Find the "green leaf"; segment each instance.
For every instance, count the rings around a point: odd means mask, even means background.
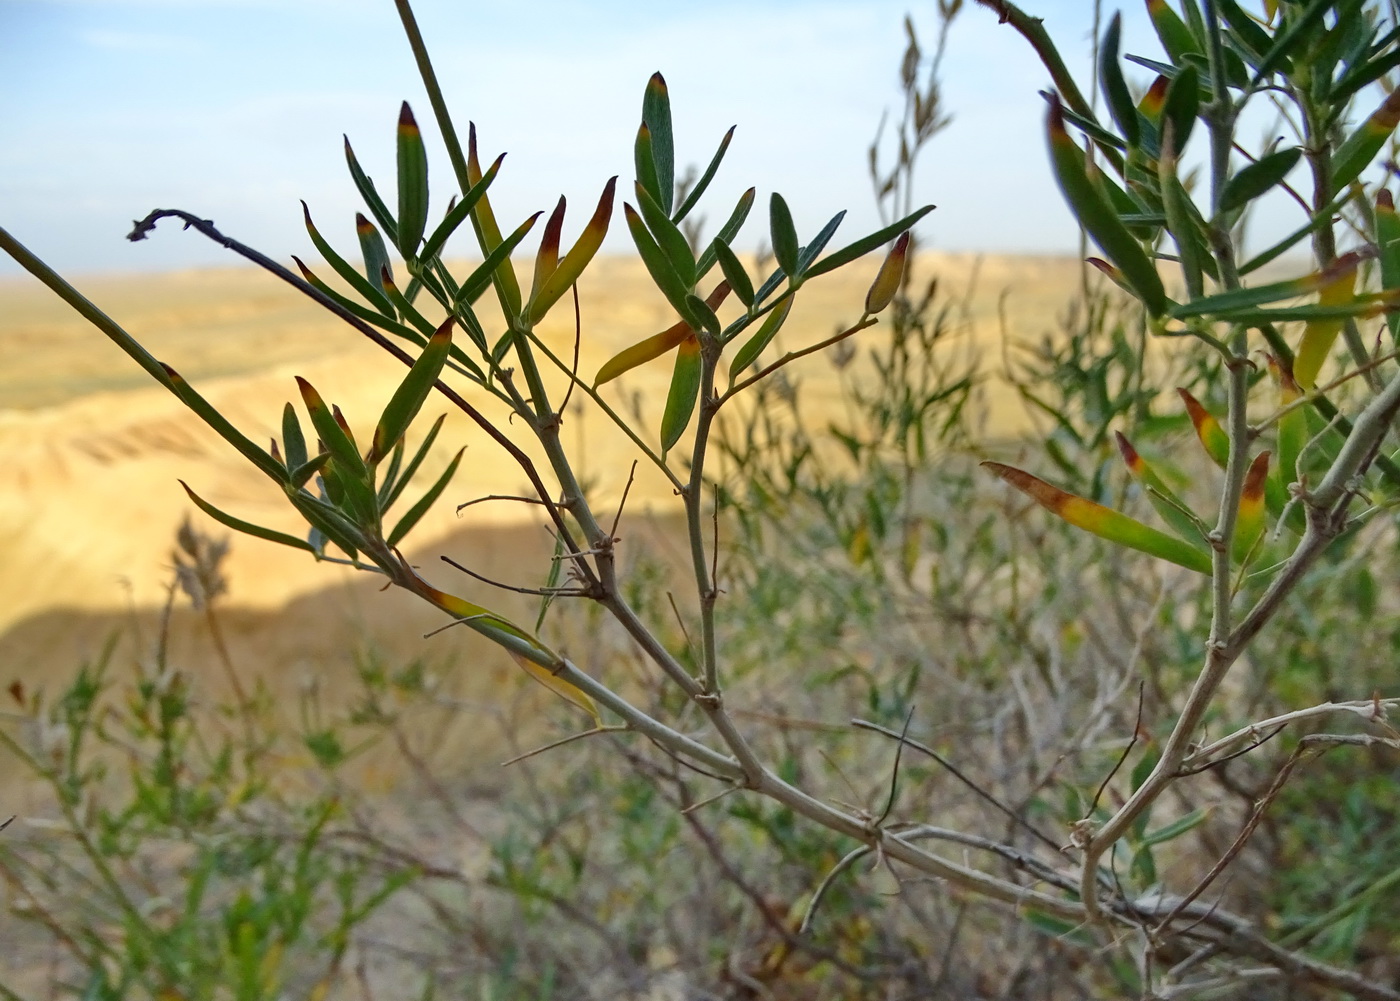
[[[650,150],[656,181],[655,200],[667,214],[672,210],[674,197],[674,143],[668,90],[661,72],[656,72],[649,80],[644,94],[642,119],[650,134]]]
[[[1222,211],[1229,212],[1240,208],[1281,182],[1300,160],[1302,153],[1300,148],[1294,147],[1272,153],[1245,167],[1228,179],[1221,194],[1220,207]]]
[[[428,491],[413,505],[397,523],[385,541],[392,547],[397,545],[413,528],[443,492],[454,475],[465,451],[463,447],[456,454],[444,472]]]
[[[1346,189],[1374,160],[1400,121],[1400,87],[1391,92],[1377,110],[1370,115],[1334,152],[1332,160],[1332,181],[1334,190],[1341,191]]]
[[[691,416],[699,393],[702,373],[702,361],[698,339],[692,336],[681,342],[678,349],[674,371],[665,406],[661,427],[661,442],[663,455],[673,447],[684,432]]]
[[[254,465],[276,482],[286,483],[287,471],[283,465],[236,428],[171,367],[162,362],[157,362],[165,374],[172,392],[191,410]]]
[[[341,294],[317,278],[301,260],[293,254],[293,260],[298,266],[304,279],[320,292],[357,317],[367,322],[420,346],[426,341],[426,337],[398,320],[390,302],[389,307],[389,315],[369,308]]]
[[[1173,822],[1146,834],[1143,839],[1142,843],[1145,848],[1168,842],[1177,838],[1198,826],[1208,817],[1211,811],[1211,807],[1201,807],[1189,813]]]
[[[383,275],[387,273],[391,282],[393,273],[385,242],[378,231],[363,214],[356,213],[356,231],[360,242],[367,281],[379,287],[383,299]]]
[[[750,186],[740,197],[733,211],[714,238],[727,245],[731,245],[746,220],[755,200],[756,190]],[[697,262],[697,281],[703,279],[716,262],[712,241],[712,245],[703,252]]]
[[[752,365],[779,332],[789,313],[795,299],[794,295],[789,294],[777,303],[766,316],[757,333],[742,346],[732,362],[729,371],[729,379],[732,386],[739,374]]]
[[[1101,88],[1111,115],[1129,146],[1138,146],[1140,142],[1140,130],[1137,110],[1130,93],[1119,62],[1119,52],[1121,29],[1121,13],[1115,12],[1104,34],[1099,50],[1099,75]]]
[[[846,210],[842,210],[835,215],[818,233],[808,244],[801,248],[796,264],[798,277],[803,276],[816,258],[831,240],[846,214]]]
[[[519,315],[522,303],[520,288],[508,254],[498,255],[502,239],[488,196],[483,194],[472,211],[472,221],[483,256],[488,260],[497,262],[489,276],[497,291],[503,314],[509,319]],[[468,181],[474,188],[482,178],[477,152],[475,126],[473,122],[469,127],[468,158]],[[459,296],[458,301],[474,302],[476,295]]]
[[[798,277],[797,264],[799,252],[798,238],[790,211],[785,201],[779,193],[773,192],[770,201],[770,234],[774,257],[787,275],[794,279]]]
[[[368,463],[376,465],[397,445],[425,402],[441,372],[450,351],[453,318],[449,317],[437,330],[420,356],[411,367],[384,410],[374,432]]]
[[[620,351],[601,366],[593,383],[595,388],[604,384],[639,366],[664,355],[690,337],[694,337],[694,330],[686,321],[682,320],[668,328]]]
[[[397,228],[393,217],[374,186],[372,181],[363,171],[352,149],[348,135],[344,135],[344,151],[353,182],[376,220],[392,240],[396,240]]]
[[[1147,9],[1162,46],[1174,63],[1181,64],[1187,54],[1203,54],[1204,50],[1200,42],[1165,0],[1147,0]],[[1189,3],[1195,0],[1185,0]]]
[[[638,183],[634,186],[639,208],[649,230],[683,285],[688,290],[693,288],[697,279],[696,262],[686,238],[642,185]]]
[[[320,395],[311,384],[298,375],[296,381],[313,424],[321,440],[334,459],[352,476],[369,481],[368,471],[355,445]]]
[[[200,498],[183,480],[178,480],[180,484],[194,504],[201,510],[225,526],[237,532],[314,553],[313,547],[304,540],[241,520],[222,511]]]
[[[822,259],[806,271],[805,278],[814,278],[843,266],[882,246],[902,233],[910,229],[921,219],[936,207],[932,205],[926,205],[896,222],[852,243]]]
[[[719,264],[727,281],[746,308],[752,306],[754,301],[754,288],[742,264],[727,244],[717,237],[712,243],[710,248]]]
[[[634,146],[634,164],[636,175],[636,184],[643,186],[659,205],[661,198],[661,190],[656,171],[651,132],[644,120],[639,127]]]
[[[681,222],[698,203],[710,184],[726,152],[736,129],[732,125],[723,138],[711,161],[688,193],[685,199],[672,215],[672,220],[677,223]]]
[[[302,201],[306,229],[314,245],[322,256],[342,278],[382,313],[391,319],[395,318],[392,307],[379,288],[368,280],[355,269],[325,241],[313,223],[306,202]]]
[[[423,236],[427,220],[429,200],[427,155],[421,133],[406,100],[402,105],[397,130],[398,202],[399,209],[396,245],[406,261],[413,257]]]
[[[1053,169],[1060,187],[1076,218],[1121,273],[1155,317],[1167,311],[1168,302],[1160,276],[1144,250],[1123,224],[1120,218],[1089,178],[1083,151],[1071,140],[1066,131],[1058,97],[1053,97],[1047,118],[1047,129]]]
[[[304,464],[308,459],[308,451],[305,438],[293,405],[289,401],[284,407],[282,418],[283,445],[286,455],[286,464],[289,469],[293,469]]]
[[[1152,506],[1162,520],[1181,538],[1204,552],[1208,552],[1208,544],[1202,526],[1182,500],[1170,489],[1162,478],[1121,433],[1114,432],[1120,452],[1134,479],[1138,481]]]
[[[1067,492],[1021,470],[1000,463],[985,461],[981,464],[1068,523],[1114,543],[1148,554],[1202,574],[1211,574],[1211,558],[1185,541],[1165,534],[1123,514]]]
[[[686,299],[690,289],[677,273],[668,256],[663,252],[649,232],[642,218],[631,205],[624,203],[624,214],[635,245],[656,286],[680,315],[682,319],[694,329],[699,329],[703,324],[703,318],[693,314]]]
[[[1260,66],[1273,45],[1273,41],[1265,30],[1233,0],[1216,0],[1221,14],[1244,51],[1242,53],[1253,66]],[[1281,68],[1287,73],[1290,68],[1287,59],[1280,59]]]
[[[471,305],[494,280],[500,292],[502,267],[509,268],[509,256],[529,232],[542,213],[538,212],[525,220],[506,240],[497,242],[483,261],[461,285],[453,308],[459,308],[464,304]]]
[[[1283,64],[1287,58],[1293,55],[1309,41],[1309,37],[1322,21],[1323,16],[1334,6],[1335,0],[1314,0],[1301,15],[1290,17],[1286,28],[1276,35],[1262,60],[1256,67],[1251,87],[1255,87],[1272,71]]]
[[[1193,67],[1186,64],[1169,84],[1163,106],[1162,121],[1162,142],[1165,147],[1168,126],[1172,135],[1172,148],[1179,158],[1180,154],[1186,147],[1199,113],[1200,95],[1199,77]]]
[[[392,507],[415,474],[431,448],[445,421],[446,414],[438,417],[400,476],[392,466],[386,474],[378,494],[380,510],[386,512]]]
[[[323,472],[331,457],[330,452],[323,452],[290,470],[289,486],[295,489],[301,489],[314,476]]]
[[[400,316],[417,328],[419,335],[425,339],[433,334],[436,328],[404,295],[397,287],[386,267],[380,274],[381,287]]]
[[[1396,211],[1393,197],[1388,189],[1382,188],[1377,191],[1374,217],[1376,243],[1378,247],[1382,289],[1387,290],[1400,289],[1400,217]],[[1400,312],[1389,312],[1387,316],[1387,323],[1394,343],[1400,346]]]
[[[470,217],[477,204],[494,180],[506,155],[501,153],[486,172],[476,183],[472,184],[459,202],[452,206],[421,249],[419,256],[421,260],[427,260],[436,256],[457,228]]]
[[[538,322],[568,289],[573,286],[599,250],[609,227],[614,200],[617,177],[613,176],[606,184],[593,216],[563,260],[532,297],[529,313],[531,322]]]

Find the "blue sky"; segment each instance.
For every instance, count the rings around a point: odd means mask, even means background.
[[[306,198],[323,233],[349,252],[357,197],[345,172],[340,135],[347,132],[368,172],[384,186],[393,185],[393,125],[402,98],[412,103],[430,141],[438,212],[445,203],[450,173],[391,0],[0,0],[0,223],[63,272],[138,271],[232,263],[231,254],[169,224],[142,245],[123,241],[131,220],[156,207],[182,208],[213,219],[223,230],[280,258],[309,251],[297,199]],[[712,223],[749,184],[787,196],[802,232],[810,234],[839,208],[851,209],[843,231],[849,238],[876,222],[866,171],[866,149],[883,110],[899,102],[895,68],[903,47],[902,17],[908,9],[931,47],[935,21],[932,0],[605,0],[536,0],[512,5],[422,0],[414,4],[460,128],[475,120],[486,156],[510,151],[492,197],[509,223],[568,195],[574,232],[610,174],[631,178],[631,151],[645,79],[660,68],[671,88],[680,163],[706,161],[728,125],[739,125],[731,152],[713,188]],[[945,70],[945,102],[955,121],[925,153],[919,196],[940,206],[920,228],[929,245],[948,250],[1059,252],[1074,250],[1076,233],[1045,166],[1040,119],[1047,76],[1019,36],[969,0],[953,29]],[[1091,0],[1024,0],[1024,8],[1043,17],[1085,79]],[[1139,2],[1125,11],[1128,51],[1156,50]],[[628,250],[624,227],[615,223],[610,249]],[[17,266],[3,259],[0,274],[16,274]]]

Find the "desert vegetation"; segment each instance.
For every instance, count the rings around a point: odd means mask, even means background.
[[[13,685],[1,741],[34,804],[0,834],[13,998],[541,997],[750,998],[1400,998],[1394,653],[1397,636],[1394,422],[1400,403],[1395,355],[1400,231],[1391,194],[1400,28],[1392,8],[1366,0],[1147,0],[1161,52],[1122,54],[1118,17],[1105,18],[1084,89],[1034,14],[999,0],[940,0],[925,29],[913,17],[900,71],[906,102],[870,151],[881,229],[838,241],[841,218],[801,236],[778,193],[758,213],[766,250],[753,258],[733,249],[759,200],[750,188],[712,234],[694,223],[733,134],[688,174],[662,74],[645,83],[632,184],[609,179],[571,242],[564,203],[517,224],[494,216],[484,137],[457,131],[407,0],[396,0],[454,176],[428,184],[423,141],[410,102],[398,118],[393,189],[365,176],[347,140],[347,168],[363,199],[358,267],[304,219],[324,260],[288,268],[190,211],[157,209],[135,227],[137,240],[171,217],[288,282],[386,353],[393,386],[369,413],[345,412],[302,377],[268,447],[2,229],[0,245],[272,483],[297,526],[257,524],[184,486],[202,517],[177,532],[169,605],[150,649],[126,664],[108,647],[61,686]],[[1050,335],[1006,337],[998,393],[1016,395],[1033,419],[1014,435],[990,433],[988,367],[969,348],[967,303],[921,261],[915,165],[944,123],[939,60],[957,18],[997,16],[1052,77],[1043,135],[1020,137],[1026,155],[1045,153],[1085,235],[1089,268]],[[293,696],[228,649],[223,574],[230,530],[237,546],[276,546],[418,599],[436,634],[473,632],[453,661],[362,648],[349,670],[308,678]],[[667,313],[666,327],[584,368],[587,318],[576,306],[606,231],[621,220]],[[408,542],[433,504],[524,506],[553,540],[495,568],[418,555]],[[609,491],[584,474],[569,424],[582,409],[626,439],[636,461]],[[815,287],[875,257],[835,331],[792,341],[786,321]],[[463,447],[504,455],[528,490],[504,497],[462,486]],[[1291,197],[1298,223],[1289,236],[1256,250],[1243,239],[1252,206],[1275,190]],[[190,605],[208,642],[208,665],[183,664],[167,643],[177,601]],[[518,747],[505,770],[476,761],[464,732],[490,721]],[[677,500],[672,513],[644,519],[627,498],[640,475],[658,478]],[[441,259],[447,235],[469,225],[481,257],[464,268]],[[665,401],[640,405],[617,384],[659,369]],[[1240,117],[1263,105],[1279,139],[1253,144]],[[824,365],[839,391],[814,403],[804,369]],[[574,321],[573,342],[540,336],[561,315]],[[445,434],[441,405],[467,420]]]

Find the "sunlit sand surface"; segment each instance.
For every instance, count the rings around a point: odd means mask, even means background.
[[[177,480],[240,518],[302,534],[279,491],[109,342],[34,280],[0,282],[0,407],[0,673],[35,679],[69,669],[134,615],[147,623],[166,598],[175,528],[188,513],[205,530],[224,533],[189,504]],[[151,276],[98,278],[74,283],[161,359],[178,370],[243,430],[262,442],[273,434],[300,374],[343,410],[363,442],[404,370],[361,335],[272,277],[248,268]],[[397,651],[422,645],[421,633],[438,622],[430,609],[410,611],[404,598],[379,594],[368,576],[314,561],[302,552],[236,537],[226,567],[230,590],[222,606],[243,625],[232,630],[235,653],[267,669],[314,668],[316,660],[361,639],[388,640]],[[424,415],[449,414],[439,446],[416,482],[425,487],[461,445],[468,451],[447,495],[414,535],[413,555],[440,585],[527,617],[531,605],[450,571],[436,559],[439,552],[517,583],[538,584],[551,545],[532,510],[510,501],[478,504],[456,516],[455,505],[484,495],[528,493],[526,479],[504,451],[445,401],[431,400]],[[927,254],[922,268],[958,306],[946,350],[951,365],[977,348],[989,373],[1001,366],[1003,332],[1030,342],[1051,330],[1080,281],[1072,259]],[[580,287],[579,371],[587,381],[614,352],[672,324],[674,315],[633,258],[597,260]],[[576,390],[563,427],[564,443],[582,456],[580,471],[601,511],[615,507],[637,452],[626,438]],[[807,285],[777,348],[794,351],[857,319],[877,259]],[[640,406],[642,435],[654,445],[672,362],[668,356],[631,373],[601,392],[623,414]],[[651,537],[644,514],[663,515],[676,504],[668,483],[643,457],[623,520],[636,546]],[[812,420],[833,416],[841,377],[829,358],[815,355],[787,369]],[[573,311],[566,297],[541,327],[541,337],[566,361],[574,351]],[[987,393],[988,431],[999,434],[1025,427],[1025,414],[1004,388]],[[555,401],[563,399],[567,377],[552,369],[548,385]],[[502,420],[502,409],[478,390],[465,395]],[[844,375],[856,378],[869,367],[863,350]],[[536,457],[519,424],[502,426]],[[879,327],[859,334],[874,344]],[[296,616],[276,617],[295,602]]]

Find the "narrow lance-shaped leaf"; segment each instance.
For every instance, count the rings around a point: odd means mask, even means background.
[[[1319,291],[1335,281],[1337,277],[1349,271],[1354,273],[1357,261],[1349,255],[1344,255],[1325,270],[1281,282],[1225,291],[1173,306],[1168,315],[1177,319],[1201,316],[1233,320],[1236,314],[1262,304],[1296,298]]]
[[[656,242],[677,274],[683,286],[688,290],[693,287],[697,278],[696,262],[686,237],[642,185],[638,183],[634,185],[638,208]]]
[[[603,364],[594,380],[595,388],[645,363],[663,355],[694,335],[694,329],[683,320],[667,329],[625,349]],[[704,304],[712,310],[717,310],[731,290],[727,282],[721,282],[710,294]]]
[[[343,135],[346,161],[354,183],[372,214],[380,225],[389,235],[391,240],[396,240],[397,227],[392,215],[378,193],[371,179],[365,174],[354,153],[347,135]]]
[[[1129,146],[1138,146],[1140,142],[1140,131],[1136,107],[1132,99],[1119,62],[1119,47],[1121,32],[1121,12],[1115,12],[1106,30],[1099,49],[1099,77],[1102,90],[1110,112]]]
[[[1185,541],[1205,551],[1208,547],[1201,524],[1190,512],[1183,501],[1170,489],[1162,478],[1121,433],[1115,432],[1116,440],[1121,454],[1132,476],[1142,487],[1150,504],[1167,525]]]
[[[790,210],[786,202],[779,193],[773,192],[770,201],[770,235],[774,257],[786,273],[793,278],[797,278],[797,265],[799,250],[798,239]]]
[[[299,489],[303,487],[310,481],[312,477],[323,473],[331,457],[329,452],[321,452],[317,456],[290,470],[288,487],[295,489]]]
[[[727,245],[731,245],[746,220],[755,200],[757,190],[751,186],[741,195],[729,217],[717,233],[715,239]],[[697,262],[697,281],[702,280],[716,261],[713,243],[702,253]]]
[[[885,309],[894,298],[902,284],[906,265],[911,234],[907,231],[898,237],[880,268],[867,293],[864,311],[866,316],[876,315]]]
[[[576,686],[556,675],[527,657],[510,650],[510,655],[521,668],[534,679],[553,692],[584,711],[592,718],[596,726],[602,726],[602,718],[592,698]]]
[[[1293,365],[1294,378],[1303,389],[1313,389],[1317,377],[1345,321],[1341,319],[1319,319],[1307,322]],[[1361,257],[1355,251],[1340,258],[1329,268],[1327,281],[1318,291],[1318,306],[1346,306],[1353,301],[1357,272]]]
[[[1192,34],[1190,30],[1166,0],[1147,0],[1146,4],[1149,15],[1163,48],[1177,65],[1182,65],[1187,54],[1203,54],[1201,43]]]
[[[1228,180],[1221,195],[1220,206],[1222,211],[1229,212],[1240,208],[1281,182],[1301,159],[1301,149],[1295,147],[1274,152],[1245,167]]]
[[[307,283],[356,316],[365,321],[420,346],[427,340],[424,336],[398,320],[394,314],[392,304],[386,303],[384,312],[369,308],[341,294],[322,281],[294,254],[293,259]]]
[[[356,213],[356,231],[360,242],[367,279],[377,285],[381,284],[381,275],[387,271],[392,281],[392,268],[386,245],[382,237],[374,226],[363,214]]]
[[[634,165],[636,176],[635,181],[653,195],[654,200],[660,205],[660,186],[656,171],[651,130],[644,120],[639,127],[634,144]]]
[[[435,332],[436,328],[406,297],[397,287],[387,267],[381,270],[379,277],[381,287],[398,314],[414,326],[425,340]]]
[[[1298,461],[1307,438],[1306,415],[1302,407],[1293,407],[1279,418],[1277,433],[1278,468],[1277,477],[1280,487],[1286,492],[1290,484],[1298,481]],[[1279,389],[1278,401],[1281,408],[1289,408],[1301,398],[1302,392],[1288,368],[1272,355],[1268,355],[1268,363]]]
[[[402,104],[397,130],[398,201],[397,245],[405,260],[413,257],[423,236],[428,214],[429,200],[427,155],[421,133],[407,101]]]
[[[1228,461],[1230,444],[1228,436],[1219,423],[1190,392],[1183,388],[1178,388],[1178,393],[1184,402],[1190,419],[1200,442],[1209,457],[1221,468],[1225,468]]]
[[[437,330],[419,357],[412,366],[386,406],[375,429],[368,462],[377,465],[397,445],[425,402],[441,372],[451,349],[453,317],[448,317]]]
[[[486,608],[456,596],[441,591],[419,578],[416,586],[431,603],[453,616],[463,620],[463,624],[509,650],[528,657],[548,669],[563,666],[563,659],[530,633],[504,617]]]
[[[727,244],[717,238],[712,243],[710,249],[718,262],[727,281],[746,308],[754,304],[754,287],[743,265]]]
[[[685,299],[689,291],[676,271],[669,258],[661,249],[647,228],[640,214],[629,204],[624,203],[624,214],[635,245],[648,271],[657,287],[685,321],[695,328],[702,326],[703,318],[694,315]]]
[[[501,153],[481,178],[471,185],[460,201],[452,204],[441,223],[437,226],[420,251],[420,259],[426,260],[438,254],[447,240],[463,222],[468,219],[480,198],[485,194],[498,173],[506,154]]]
[[[1185,65],[1168,86],[1162,111],[1160,127],[1164,137],[1169,123],[1174,138],[1173,147],[1179,157],[1186,148],[1199,113],[1200,88],[1198,75],[1193,67]]]
[[[314,246],[322,256],[340,276],[378,310],[391,319],[395,319],[392,307],[381,291],[368,279],[354,268],[325,241],[312,221],[307,204],[302,200],[305,226]]]
[[[237,532],[280,544],[314,553],[313,547],[304,540],[238,519],[222,511],[200,498],[184,481],[178,481],[191,500],[199,509],[225,526]]]
[[[425,493],[399,520],[385,541],[391,546],[396,546],[416,525],[441,495],[455,474],[465,451],[465,447],[458,451],[443,473]]]
[[[558,265],[562,226],[566,208],[566,198],[561,196],[554,210],[547,220],[535,260],[530,300],[533,301],[543,283],[554,271]]]
[[[1247,470],[1239,502],[1232,541],[1232,560],[1242,566],[1249,562],[1263,536],[1265,525],[1265,495],[1270,452],[1266,451],[1257,455]]]
[[[679,440],[689,422],[699,392],[702,375],[702,361],[699,340],[693,333],[679,344],[673,374],[663,414],[660,434],[663,456]]]
[[[607,183],[592,217],[574,244],[557,267],[532,296],[529,314],[531,322],[538,322],[578,279],[599,250],[608,230],[613,207],[617,177],[613,176]]]
[[[282,421],[283,442],[286,453],[286,461],[289,469],[294,469],[304,464],[308,459],[308,452],[305,437],[294,407],[288,401],[284,406]]]
[[[1376,194],[1375,216],[1376,240],[1379,250],[1379,259],[1382,287],[1387,290],[1400,289],[1400,215],[1397,214],[1393,197],[1388,189],[1382,188]],[[1387,324],[1394,342],[1400,346],[1400,312],[1392,312],[1387,315]]]
[[[656,189],[653,193],[662,209],[669,214],[672,209],[674,196],[674,141],[668,89],[661,72],[655,72],[649,80],[644,93],[642,119],[650,134],[650,151],[656,179]]]
[[[846,215],[846,210],[841,210],[830,219],[810,242],[801,248],[796,265],[798,278],[802,278],[812,263],[830,241]]]
[[[326,448],[344,469],[356,477],[368,480],[368,471],[353,441],[333,412],[313,386],[299,375],[296,380],[305,405],[317,432]]]
[[[156,361],[164,373],[171,389],[182,402],[254,465],[276,482],[285,484],[287,477],[286,468],[234,426],[169,365]]]
[[[501,233],[495,218],[488,195],[483,194],[473,209],[471,217],[480,247],[485,258],[496,262],[490,274],[506,317],[513,318],[519,314],[521,306],[521,291],[508,254],[498,256],[494,253],[502,243]],[[482,177],[477,151],[475,124],[469,122],[468,161],[468,180],[473,188],[479,183]]]
[[[495,282],[500,295],[502,268],[510,268],[509,256],[529,232],[542,213],[538,212],[527,218],[506,240],[497,243],[492,251],[460,286],[455,302],[456,306],[473,303],[486,287]],[[514,273],[511,269],[512,281]]]
[[[741,348],[732,361],[729,372],[730,385],[735,382],[739,374],[755,362],[779,332],[789,313],[796,296],[789,294],[774,306],[764,319],[758,330]]]
[[[1145,553],[1203,574],[1211,573],[1211,559],[1205,553],[1182,540],[1165,534],[1123,514],[1067,492],[1021,470],[999,463],[987,461],[981,464],[1068,523],[1114,543]]]
[[[379,506],[381,511],[386,512],[391,508],[413,477],[431,448],[445,421],[446,415],[442,414],[436,419],[411,459],[401,472],[391,464],[390,468],[386,471],[379,489]],[[399,448],[395,447],[395,455],[400,455]],[[400,447],[404,444],[401,438]]]
[[[716,152],[704,171],[690,189],[681,205],[677,207],[672,215],[672,221],[680,223],[695,206],[708,188],[729,146],[736,128],[732,125],[723,138]]]
[[[1389,94],[1377,110],[1370,115],[1334,152],[1332,160],[1332,181],[1334,190],[1345,190],[1377,156],[1400,121],[1400,87]]]
[[[824,258],[807,270],[805,277],[814,278],[843,266],[863,256],[867,253],[883,245],[901,233],[912,228],[917,222],[934,209],[935,205],[925,205],[896,222],[850,244]]]
[[[1169,307],[1165,291],[1154,264],[1089,178],[1083,151],[1075,144],[1066,131],[1059,99],[1054,96],[1047,117],[1047,128],[1052,164],[1059,185],[1079,222],[1123,275],[1153,315],[1161,315]]]

